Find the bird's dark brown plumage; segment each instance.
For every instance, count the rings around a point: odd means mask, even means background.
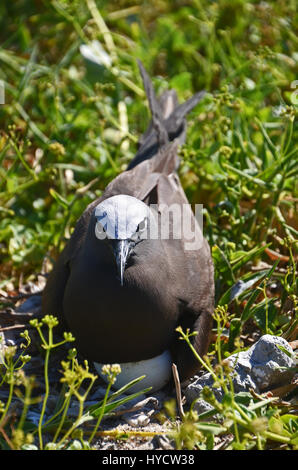
[[[147,204],[167,205],[188,203],[176,172],[178,147],[184,140],[186,127],[185,116],[201,98],[203,94],[197,94],[187,102],[178,106],[175,91],[166,91],[159,101],[155,97],[150,79],[140,63],[141,71],[152,114],[152,121],[147,131],[140,141],[138,153],[125,172],[116,177],[107,187],[102,196],[88,206],[78,221],[71,237],[49,276],[43,296],[43,312],[57,316],[66,328],[71,330],[76,338],[78,348],[87,359],[102,363],[139,361],[159,355],[166,349],[170,349],[173,360],[177,365],[181,380],[191,377],[199,368],[199,363],[186,343],[180,340],[175,330],[178,325],[199,333],[191,339],[197,352],[202,356],[207,351],[211,327],[214,295],[213,267],[208,242],[202,237],[201,248],[195,251],[185,250],[184,239],[170,240],[144,240],[137,245],[125,271],[123,287],[118,281],[114,262],[106,245],[96,238],[94,232],[95,223],[94,208],[102,201],[119,194],[134,196]]]

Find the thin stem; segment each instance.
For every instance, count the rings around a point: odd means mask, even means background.
[[[286,155],[290,145],[292,139],[293,131],[293,126],[294,120],[292,117],[290,120],[289,128],[290,126],[288,138],[286,143],[285,148],[283,152],[283,155]]]
[[[50,348],[47,348],[45,358],[44,370],[45,388],[45,394],[43,402],[42,408],[38,425],[38,431],[40,447],[41,451],[43,449],[42,430],[42,424],[45,412],[47,402],[49,394],[49,388],[48,371],[48,367],[50,351]]]
[[[94,0],[86,0],[86,3],[89,10],[92,16],[98,27],[100,32],[103,36],[107,48],[114,60],[117,58],[116,49],[111,32],[109,30],[98,9]]]
[[[258,450],[263,450],[261,438],[261,436],[258,432],[257,437],[257,446]]]
[[[41,339],[44,346],[47,347],[48,344],[47,343],[44,337],[40,327],[38,325],[37,330],[39,334]]]
[[[67,413],[70,404],[71,396],[73,395],[69,394],[68,398],[65,401],[63,405],[64,407],[63,413],[57,429],[54,436],[53,441],[55,443],[57,439],[65,421]]]
[[[1,418],[0,421],[0,427],[3,422],[6,415],[10,406],[12,399],[14,383],[13,376],[13,364],[10,364],[9,374],[10,374],[9,393],[8,399]]]
[[[30,167],[25,160],[21,152],[13,140],[11,138],[10,142],[16,153],[16,154],[26,170],[32,176],[34,180],[37,180],[38,178],[35,172]]]
[[[263,433],[264,437],[269,438],[267,439],[273,440],[278,442],[289,443],[291,439],[290,437],[281,436],[281,435],[273,433],[273,432],[268,431],[264,431]]]
[[[234,423],[234,430],[235,438],[237,443],[240,443],[239,433],[238,428],[236,416],[234,411],[233,409]]]
[[[94,437],[101,422],[103,416],[109,393],[111,386],[112,385],[110,381],[107,387],[101,408],[96,424],[92,433],[88,441],[90,445]]]
[[[189,340],[189,337],[183,332],[182,328],[178,328],[177,331],[178,331],[182,334],[183,340],[184,338],[191,349],[195,356],[201,364],[212,376],[215,381],[217,379],[216,375],[213,371],[211,367],[209,367],[207,363],[202,359],[193,346]]]
[[[239,406],[235,401],[233,401],[233,405],[234,407],[242,417],[245,421],[247,426],[250,422],[250,419]]]
[[[74,393],[77,398],[79,402],[79,412],[77,417],[75,421],[71,427],[65,434],[58,443],[58,447],[60,445],[69,437],[76,427],[78,427],[80,421],[83,415],[84,409],[84,403],[88,395],[91,388],[92,388],[93,384],[97,377],[93,377],[95,378],[90,379],[90,383],[86,390],[86,391],[83,395],[79,395],[79,393],[75,390],[74,389]]]
[[[29,383],[28,383],[25,390],[24,403],[23,401],[24,404],[22,412],[18,425],[18,429],[22,429],[24,425],[30,403],[30,399],[33,386]]]
[[[57,445],[60,446],[71,434],[78,425],[81,418],[83,414],[84,401],[85,401],[83,397],[78,397],[79,403],[79,412],[77,417],[75,421],[68,431],[67,431],[58,443]]]

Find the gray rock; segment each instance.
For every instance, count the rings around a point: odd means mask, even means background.
[[[192,403],[194,400],[199,399],[202,391],[205,386],[211,388],[217,400],[221,400],[222,396],[222,391],[218,388],[213,388],[213,383],[214,383],[212,375],[209,372],[197,378],[194,382],[193,382],[186,387],[185,392],[185,396],[188,403]],[[196,404],[196,409],[200,414],[213,408],[203,400],[198,400]]]
[[[287,341],[280,337],[268,335],[264,335],[249,349],[230,356],[227,360],[232,368],[231,374],[235,393],[246,391],[252,389],[258,393],[262,393],[265,389],[273,388],[279,384],[288,383],[295,373],[289,369],[295,366],[294,354]],[[217,400],[221,401],[223,394],[222,389],[213,387],[213,379],[210,373],[206,373],[199,377],[186,388],[185,393],[187,402],[191,403],[196,400],[195,408],[199,414],[213,408],[199,397],[205,385],[211,388]],[[281,346],[290,353],[288,355],[277,346]]]
[[[147,426],[150,422],[151,413],[137,412],[139,413],[132,413],[123,416],[124,420],[128,424],[133,427],[142,427]]]
[[[138,397],[138,401],[131,401],[132,406],[132,410],[126,414],[122,415],[125,422],[134,427],[143,427],[149,424],[152,417],[156,412],[160,405],[159,401],[156,397],[152,396],[146,398],[147,397],[143,397],[140,401],[140,397]],[[119,411],[122,411],[120,406]]]
[[[213,408],[211,405],[204,400],[202,399],[198,399],[195,403],[194,408],[196,412],[200,415],[207,412],[212,410]],[[195,394],[195,390],[193,390],[193,394]],[[191,400],[192,401],[196,400],[195,399]],[[207,421],[207,419],[204,420]],[[220,397],[221,399],[221,396]]]
[[[260,392],[268,388],[287,381],[293,376],[292,371],[287,370],[295,365],[293,351],[285,339],[270,335],[264,335],[248,350],[234,355],[229,358],[235,366],[235,371],[241,378],[239,382],[241,387],[248,380],[254,385],[254,389]],[[291,358],[282,350],[277,346],[280,346],[290,353]],[[248,389],[248,387],[243,388]]]
[[[41,305],[42,299],[41,295],[33,295],[27,299],[20,305],[16,308],[16,313],[20,313],[24,314],[29,313],[37,314],[41,313]]]

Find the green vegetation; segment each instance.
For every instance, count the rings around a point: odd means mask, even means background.
[[[140,58],[151,75],[158,94],[168,87],[176,88],[181,102],[203,88],[208,93],[189,117],[186,143],[181,150],[180,177],[190,202],[204,204],[204,231],[212,249],[215,267],[217,316],[209,357],[209,366],[214,358],[220,366],[225,357],[252,344],[256,334],[270,333],[294,342],[298,337],[296,260],[297,256],[297,122],[298,87],[297,20],[296,2],[280,0],[267,2],[236,0],[111,1],[85,0],[15,0],[0,3],[0,79],[5,87],[5,104],[0,104],[0,293],[18,294],[19,283],[36,282],[38,273],[46,271],[63,246],[81,212],[127,164],[136,152],[138,139],[148,124],[149,114],[136,61]],[[206,396],[226,419],[222,425],[207,424],[191,411],[173,435],[178,448],[214,448],[214,435],[233,435],[230,447],[263,449],[275,443],[289,449],[297,448],[297,420],[290,406],[265,397],[235,397],[230,390],[224,403],[219,405],[207,390]],[[23,367],[30,359],[28,355],[10,349],[1,373],[0,385],[9,388],[9,402],[0,403],[0,447],[20,448],[33,442],[31,437],[37,436],[36,445],[43,449],[42,411],[39,425],[27,431],[26,417],[33,385],[30,377],[20,376]],[[91,440],[80,435],[77,427],[85,420],[84,396],[77,396],[81,380],[88,380],[91,387],[95,379],[86,365],[80,366],[72,355],[64,364],[62,377],[81,405],[78,419],[70,424],[66,415],[68,396],[64,395],[55,425],[54,444],[91,447]],[[12,397],[18,388],[18,380],[22,382],[24,407],[19,424],[9,425],[9,411]],[[45,350],[45,408],[48,389],[46,365],[55,344],[50,333],[48,340],[40,338]],[[86,49],[97,40],[97,63],[87,59]],[[97,407],[96,418],[99,427],[108,399]],[[217,370],[221,385],[228,387],[228,379],[223,369]],[[9,305],[4,295],[0,300],[0,311]],[[51,332],[56,321],[47,318],[45,323]],[[26,332],[25,337],[29,348],[30,338]],[[72,389],[71,380],[77,381]]]
[[[103,365],[103,373],[108,377],[108,384],[104,398],[95,405],[86,408],[85,402],[97,377],[89,371],[87,360],[81,366],[76,358],[77,354],[75,348],[69,350],[67,361],[61,361],[62,371],[61,382],[63,386],[54,411],[48,420],[44,420],[50,390],[49,369],[49,361],[52,350],[74,340],[70,333],[64,333],[64,340],[57,343],[53,343],[53,329],[59,324],[54,316],[45,316],[42,321],[31,320],[30,325],[38,331],[42,347],[45,351],[44,372],[45,392],[42,398],[33,398],[32,394],[33,388],[37,386],[34,377],[27,377],[23,369],[24,365],[31,360],[30,355],[24,354],[31,344],[31,340],[27,329],[20,335],[27,341],[19,347],[24,350],[19,354],[16,347],[11,346],[6,348],[2,361],[0,387],[7,384],[9,388],[9,395],[6,403],[0,402],[0,431],[2,435],[0,442],[1,448],[16,450],[28,450],[91,449],[90,445],[97,432],[104,414],[110,414],[115,409],[130,400],[149,390],[148,388],[123,398],[117,398],[124,394],[143,377],[134,380],[117,391],[110,394],[110,389],[120,371],[118,365]],[[13,428],[9,438],[5,430],[5,425],[12,419],[9,410],[14,394],[22,404],[22,410],[17,427]],[[37,426],[26,419],[30,405],[34,404],[41,400],[42,406]],[[71,401],[74,396],[79,404],[78,415],[72,423],[67,415]],[[95,419],[96,423],[90,433],[88,440],[84,440],[83,432],[78,429],[82,424]],[[49,434],[53,436],[51,440],[44,445],[44,436]],[[33,442],[37,435],[38,447]],[[43,331],[45,325],[47,329],[47,334]]]

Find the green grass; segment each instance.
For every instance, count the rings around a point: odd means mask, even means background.
[[[296,1],[248,2],[241,0],[211,2],[206,0],[172,1],[120,1],[16,0],[0,3],[0,79],[5,85],[5,104],[0,106],[0,289],[14,293],[18,290],[19,280],[35,282],[40,271],[57,256],[86,205],[100,195],[109,181],[122,171],[136,152],[138,138],[147,127],[149,115],[136,59],[140,58],[151,75],[158,94],[168,87],[176,88],[181,102],[203,88],[208,93],[189,118],[186,144],[181,150],[180,176],[190,203],[204,204],[204,232],[212,248],[216,280],[216,305],[228,305],[228,316],[223,333],[225,340],[221,346],[222,358],[248,345],[253,333],[282,335],[289,341],[297,339],[297,280],[295,262],[297,255],[297,122],[297,96],[294,82],[298,72]],[[90,44],[93,39],[99,41],[108,55],[111,65],[96,66],[85,60],[80,51],[81,44]],[[210,357],[217,357],[214,341],[210,348]],[[242,279],[242,290],[235,290]]]

